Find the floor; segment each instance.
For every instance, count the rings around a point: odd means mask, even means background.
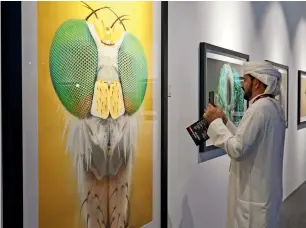
[[[280,228],[306,228],[306,181],[301,186],[296,189],[293,193],[285,199],[282,206],[281,219],[281,224]],[[183,219],[180,224],[179,228],[195,228],[192,216],[188,202],[185,197],[183,201],[183,216],[182,214]],[[168,216],[168,228],[172,228],[173,227],[170,220],[169,215]]]
[[[281,224],[281,228],[306,228],[306,182],[304,182],[301,186],[288,197],[283,203],[282,209]]]

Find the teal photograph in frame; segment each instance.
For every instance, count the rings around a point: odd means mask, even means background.
[[[205,108],[208,104],[208,95],[210,91],[214,91],[215,95],[214,102],[217,106],[221,108],[229,120],[238,127],[244,113],[248,107],[248,103],[244,98],[244,93],[241,84],[243,81],[243,68],[242,70],[243,63],[249,61],[249,55],[227,49],[207,43],[203,42],[199,44],[199,118],[201,118]],[[206,157],[200,159],[201,161],[205,160],[209,160],[215,157],[221,156],[225,154],[224,151],[214,146],[209,138],[207,141],[199,145],[199,149],[200,157]]]

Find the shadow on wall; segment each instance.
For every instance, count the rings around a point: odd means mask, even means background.
[[[305,123],[298,125],[297,128],[299,130],[306,128],[306,123]]]
[[[172,225],[170,217],[168,212],[168,218],[167,227],[169,228],[173,228]]]
[[[306,216],[305,218],[306,212],[305,203],[304,203],[306,199],[306,182],[304,182],[301,186],[294,191],[284,202],[282,206],[281,213],[281,228],[302,228],[306,227]]]
[[[278,2],[282,8],[287,26],[289,36],[290,48],[293,48],[294,40],[294,35],[296,34],[296,30],[300,20],[303,18],[306,19],[304,15],[305,13],[305,2],[295,2],[292,4],[293,2],[289,2],[283,1],[285,2]],[[256,31],[262,31],[264,16],[262,15],[266,15],[266,11],[271,4],[276,3],[274,2],[252,1],[251,4],[253,12],[254,22],[256,27],[255,28]],[[287,19],[290,18],[290,20]]]
[[[194,228],[194,224],[192,215],[191,211],[187,197],[187,195],[185,195],[183,199],[182,206],[182,215],[181,217],[182,219],[178,228]],[[173,228],[169,214],[168,215],[168,228]]]

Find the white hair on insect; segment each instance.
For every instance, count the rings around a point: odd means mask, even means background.
[[[266,61],[262,61],[258,62],[254,61],[249,61],[251,62],[245,62],[243,65],[243,73],[244,75],[248,74],[256,78],[265,84],[267,87],[264,93],[266,94],[270,94],[274,96],[278,96],[280,93],[280,89],[281,73],[270,63]]]
[[[120,157],[121,161],[126,165],[126,168],[131,169],[133,165],[134,156],[135,156],[138,138],[138,131],[141,119],[141,113],[142,107],[137,112],[130,116],[125,114],[115,120],[110,118],[105,120],[91,116],[84,119],[80,119],[73,116],[67,112],[59,109],[60,112],[65,114],[66,122],[63,132],[63,141],[66,137],[66,151],[70,156],[75,174],[78,188],[77,189],[79,195],[80,205],[84,205],[84,199],[88,198],[87,172],[90,168],[91,162],[94,158],[93,153],[97,146],[103,151],[105,157],[110,156],[109,159],[116,153],[123,154],[124,157]],[[86,206],[80,209],[80,213],[84,213],[85,217],[82,218],[87,222],[87,216],[90,209]],[[132,176],[132,172],[129,172],[128,180],[130,184]],[[109,141],[110,139],[113,146],[109,149]],[[108,137],[113,136],[113,139]],[[121,148],[118,146],[122,144]],[[105,140],[106,137],[109,140]]]
[[[79,190],[82,195],[86,194],[84,187],[85,179],[85,173],[90,167],[94,145],[98,145],[104,153],[104,156],[107,157],[109,152],[110,158],[115,153],[123,152],[125,162],[129,159],[133,159],[137,144],[138,137],[138,130],[140,122],[140,110],[131,116],[126,114],[121,116],[115,120],[111,119],[105,120],[91,116],[91,117],[84,119],[79,119],[70,115],[66,120],[66,124],[63,133],[64,137],[67,133],[66,151],[70,154],[77,178],[77,182],[79,186]],[[112,149],[108,151],[108,140],[105,140],[109,134],[108,127],[114,136]],[[123,148],[118,148],[121,140],[123,141]],[[104,126],[107,120],[108,126]]]

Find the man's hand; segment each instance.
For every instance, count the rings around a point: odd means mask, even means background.
[[[220,108],[216,106],[216,107],[210,104],[209,104],[205,110],[204,111],[203,117],[210,123],[219,118],[221,118],[225,124],[227,123],[227,119],[224,113]]]

